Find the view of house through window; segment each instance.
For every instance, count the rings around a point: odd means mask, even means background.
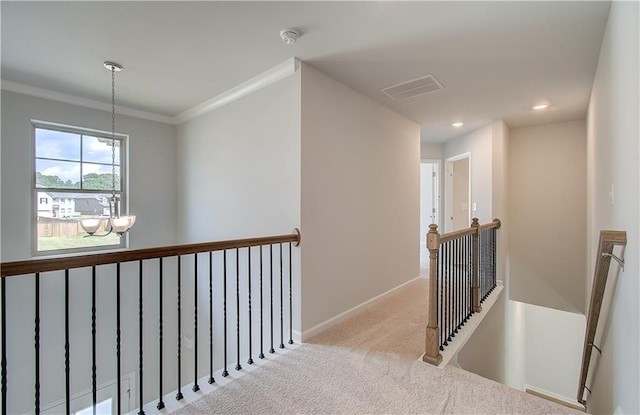
[[[109,134],[57,126],[35,124],[35,151],[34,198],[36,219],[35,224],[35,246],[37,252],[46,252],[70,250],[78,251],[123,246],[123,240],[115,233],[104,236],[87,237],[80,224],[80,219],[88,217],[109,217],[111,208],[109,202],[115,182],[116,195],[120,196],[120,203],[124,205],[124,170],[121,162],[124,158],[122,137],[116,136],[115,146],[115,159],[112,155],[112,140]],[[103,235],[107,233],[102,226],[96,234]],[[115,176],[111,173],[115,164]]]

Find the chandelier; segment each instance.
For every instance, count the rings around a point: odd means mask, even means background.
[[[90,236],[106,236],[114,232],[122,237],[134,224],[137,216],[131,215],[120,216],[120,199],[116,192],[116,144],[115,121],[115,73],[123,70],[122,66],[114,62],[106,61],[103,66],[111,72],[112,77],[111,90],[112,94],[111,107],[112,122],[111,137],[112,161],[112,193],[109,199],[109,219],[97,218],[86,218],[81,220],[80,223],[85,232]],[[104,223],[105,234],[95,234]]]

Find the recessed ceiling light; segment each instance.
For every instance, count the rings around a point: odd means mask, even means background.
[[[459,128],[463,126],[464,124],[461,122],[456,122],[451,125],[455,128]]]
[[[540,104],[532,107],[533,110],[543,110],[547,108],[548,108],[548,104]]]

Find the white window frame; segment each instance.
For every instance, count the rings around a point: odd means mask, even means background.
[[[39,120],[31,120],[32,128],[31,142],[33,147],[32,156],[32,181],[31,190],[32,212],[32,256],[44,256],[64,254],[71,254],[100,251],[108,251],[128,248],[129,244],[128,233],[120,238],[120,243],[101,246],[91,246],[76,248],[67,248],[55,250],[38,250],[38,192],[105,194],[111,194],[111,189],[105,190],[69,189],[36,187],[36,159],[36,129],[44,129],[111,139],[113,135],[111,132]],[[121,143],[117,148],[120,152],[120,190],[116,192],[120,195],[120,209],[122,213],[128,211],[128,151],[129,135],[116,133],[114,138]],[[79,163],[83,162],[81,153]]]

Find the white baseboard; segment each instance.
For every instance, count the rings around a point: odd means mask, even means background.
[[[584,411],[584,406],[579,403],[576,399],[569,398],[564,396],[529,384],[525,384],[524,388],[527,393],[543,398],[548,400],[577,410]]]
[[[298,332],[294,332],[295,335],[300,335],[300,341],[303,342],[320,333],[342,322],[360,312],[376,304],[388,296],[407,285],[423,277],[419,276],[394,288],[360,304],[323,322],[307,330],[304,330],[301,334]]]

